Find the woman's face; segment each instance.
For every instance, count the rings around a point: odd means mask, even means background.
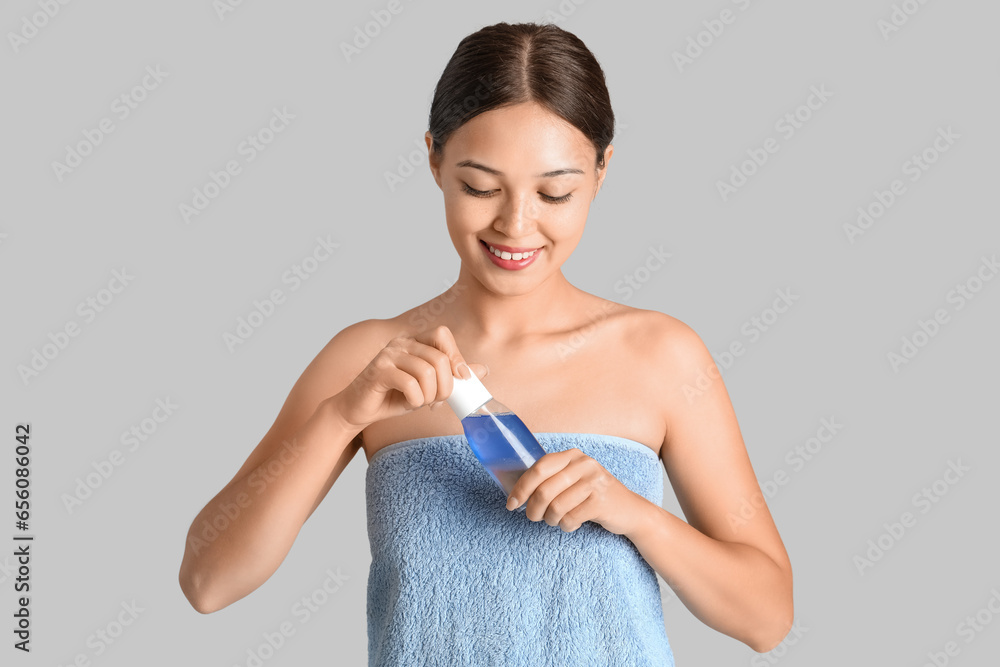
[[[520,294],[529,291],[556,272],[573,251],[583,232],[590,204],[602,184],[613,149],[609,145],[602,170],[595,169],[595,147],[578,129],[536,103],[530,102],[484,112],[467,122],[448,138],[440,160],[431,152],[430,166],[435,179],[443,193],[449,234],[461,258],[464,271],[471,271],[483,285],[505,294]],[[534,256],[516,255],[497,257],[487,247],[534,250]],[[425,136],[430,150],[430,132]]]

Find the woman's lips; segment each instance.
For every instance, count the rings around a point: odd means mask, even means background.
[[[481,246],[492,262],[501,268],[508,270],[519,270],[525,268],[536,260],[543,248],[539,248],[529,257],[518,260],[509,259],[505,260],[495,255],[489,248],[489,244],[480,239]],[[507,250],[507,247],[497,246],[493,246],[498,249]],[[532,249],[525,249],[530,252]]]
[[[482,240],[482,242],[492,246],[497,249],[502,251],[506,251],[512,253],[520,253],[531,252],[538,249],[537,247],[513,247],[495,244],[491,244]]]

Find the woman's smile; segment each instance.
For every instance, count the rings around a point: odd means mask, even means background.
[[[494,264],[506,270],[519,270],[525,268],[534,262],[539,255],[543,248],[537,248],[533,249],[525,248],[511,248],[507,246],[494,246],[480,239],[479,243]],[[518,252],[511,252],[513,250]]]

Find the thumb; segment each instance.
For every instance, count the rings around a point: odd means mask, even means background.
[[[487,365],[479,363],[469,363],[462,361],[457,365],[458,373],[458,377],[462,378],[466,378],[470,377],[465,369],[467,368],[476,374],[477,377],[481,379],[489,374],[489,369]]]

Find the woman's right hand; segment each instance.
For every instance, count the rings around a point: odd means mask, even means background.
[[[342,391],[333,397],[345,423],[361,430],[374,422],[408,413],[425,405],[447,400],[453,388],[453,377],[468,378],[468,371],[462,368],[464,363],[480,378],[488,374],[488,367],[482,364],[465,362],[449,329],[443,325],[412,336],[398,336],[389,341],[360,374]]]

